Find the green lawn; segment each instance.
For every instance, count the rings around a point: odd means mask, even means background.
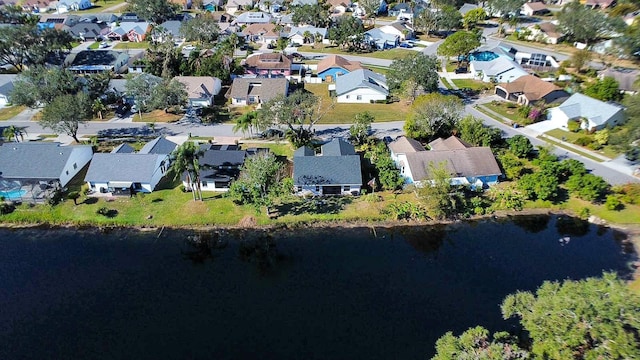
[[[139,114],[134,115],[133,120],[135,122],[144,122],[148,123],[153,122],[173,122],[177,121],[184,116],[180,114],[167,113],[163,110],[155,110],[148,113],[143,113],[141,118]]]
[[[582,156],[590,159],[596,162],[603,162],[603,160],[597,157],[595,157],[590,154],[586,152],[580,151],[572,147],[566,146],[559,142],[553,140],[548,137],[542,138],[544,137],[537,137],[547,142],[553,144],[553,145],[567,150],[578,154]]]
[[[69,12],[69,14],[82,15],[82,14],[103,12],[107,9],[112,7],[126,2],[126,0],[115,0],[99,1],[97,0],[93,2],[93,7],[85,10],[73,12]],[[124,8],[123,6],[114,12],[123,12]]]
[[[146,49],[149,47],[149,43],[145,41],[141,42],[121,42],[117,44],[112,48],[115,49],[124,50],[131,49]]]
[[[483,90],[489,87],[490,87],[490,85],[485,83],[484,82],[472,79],[452,79],[453,83],[459,88],[469,88],[473,90]]]
[[[347,124],[352,122],[356,114],[366,111],[371,112],[375,117],[375,122],[395,121],[404,120],[411,107],[403,101],[397,102],[390,104],[357,104],[335,103],[329,95],[327,84],[305,84],[305,89],[311,92],[322,100],[322,106],[321,110],[324,114],[318,123],[327,124]]]
[[[451,89],[451,86],[449,82],[448,82],[446,78],[442,77],[440,77],[441,82],[443,83],[446,89]]]
[[[241,141],[241,149],[256,148],[268,148],[273,153],[280,156],[284,156],[290,159],[293,157],[294,150],[289,142],[285,141],[279,142],[261,142]]]
[[[385,75],[388,73],[389,69],[388,67],[384,67],[372,65],[365,65],[365,67],[375,72]]]
[[[14,117],[26,109],[26,106],[19,105],[21,106],[12,106],[1,108],[0,109],[0,121],[4,121],[12,119]]]
[[[575,144],[575,141],[579,138],[584,137],[588,137],[593,138],[593,135],[582,132],[572,132],[561,129],[555,129],[545,133],[546,135],[562,140],[563,138],[567,141]],[[608,145],[606,145],[600,150],[589,150],[591,151],[595,151],[604,156],[611,158],[615,158],[621,154]]]
[[[512,121],[517,123],[522,124],[526,122],[518,113],[518,107],[512,108],[508,107],[506,102],[500,102],[496,103],[490,102],[492,103],[488,103],[481,105],[507,118]]]
[[[309,45],[308,45],[298,47],[298,52],[313,52],[334,54],[343,55],[349,55],[382,59],[389,60],[393,60],[406,57],[415,52],[413,51],[400,48],[388,49],[389,50],[376,51],[369,53],[347,52],[334,45],[329,45],[317,46],[313,48]]]
[[[88,49],[95,50],[99,49],[100,42],[96,41],[97,42],[93,42],[90,46],[89,44]]]

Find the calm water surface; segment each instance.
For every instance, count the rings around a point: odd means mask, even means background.
[[[526,217],[512,221],[459,224],[445,228],[398,228],[390,230],[352,229],[302,230],[274,234],[275,249],[262,246],[256,252],[240,243],[238,234],[225,234],[226,247],[213,250],[213,258],[202,259],[194,255],[195,249],[184,241],[188,232],[165,231],[159,239],[156,233],[116,232],[102,235],[94,231],[40,230],[0,230],[0,359],[424,359],[433,353],[435,340],[447,331],[459,332],[478,324],[497,330],[516,330],[514,323],[501,320],[499,304],[506,295],[518,289],[533,290],[545,280],[598,276],[605,269],[629,275],[629,263],[636,258],[622,242],[623,234],[567,218],[549,217]],[[245,234],[243,244],[257,236]],[[269,242],[261,240],[254,244],[264,245]]]

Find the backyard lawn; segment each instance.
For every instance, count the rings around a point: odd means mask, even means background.
[[[345,124],[352,123],[356,114],[367,111],[371,112],[375,117],[375,122],[395,121],[404,120],[411,107],[403,101],[387,104],[371,104],[367,103],[361,104],[334,103],[333,99],[329,95],[327,84],[305,84],[305,89],[311,92],[322,100],[322,109],[323,115],[319,122],[323,124]]]
[[[521,125],[525,125],[530,123],[529,119],[525,119],[518,114],[518,106],[514,104],[510,103],[502,102],[497,102],[492,102],[481,105],[507,118],[512,121]],[[514,107],[508,107],[510,106],[516,106]]]
[[[90,8],[82,11],[69,12],[69,14],[82,15],[82,14],[103,12],[107,9],[118,5],[126,2],[126,0],[105,0],[101,1],[96,0],[96,1],[91,3],[94,5]],[[120,13],[125,8],[121,7],[116,12]]]
[[[374,58],[390,60],[394,60],[398,58],[403,58],[415,52],[415,51],[405,49],[401,48],[397,48],[379,51],[375,51],[370,53],[366,53],[348,52],[341,49],[337,46],[333,45],[319,45],[314,48],[308,45],[298,47],[298,52],[313,52],[334,54],[343,55],[348,55]]]
[[[252,142],[249,140],[241,142],[241,149],[256,148],[268,148],[273,154],[286,157],[292,159],[294,150],[291,145],[288,141],[276,142],[257,142],[259,141]]]
[[[0,108],[0,121],[3,121],[11,119],[26,109],[26,106],[10,106],[8,107]]]

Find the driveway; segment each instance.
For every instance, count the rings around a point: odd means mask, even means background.
[[[534,131],[540,133],[540,134],[559,128],[558,124],[549,120],[544,120],[546,121],[541,121],[537,123],[529,125],[525,127],[526,129]]]

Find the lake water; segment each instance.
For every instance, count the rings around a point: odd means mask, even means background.
[[[636,256],[623,242],[624,234],[564,217],[525,217],[512,221],[457,224],[449,227],[415,227],[388,229],[336,229],[284,231],[269,238],[254,234],[234,234],[224,233],[221,238],[229,242],[212,250],[213,258],[207,258],[186,241],[187,231],[165,231],[161,234],[120,231],[104,234],[94,231],[42,230],[0,230],[0,359],[424,359],[433,354],[435,340],[448,330],[458,333],[477,324],[496,330],[517,330],[515,323],[501,320],[499,305],[504,296],[519,289],[533,290],[545,280],[577,279],[601,274],[604,269],[630,275],[629,264]]]

